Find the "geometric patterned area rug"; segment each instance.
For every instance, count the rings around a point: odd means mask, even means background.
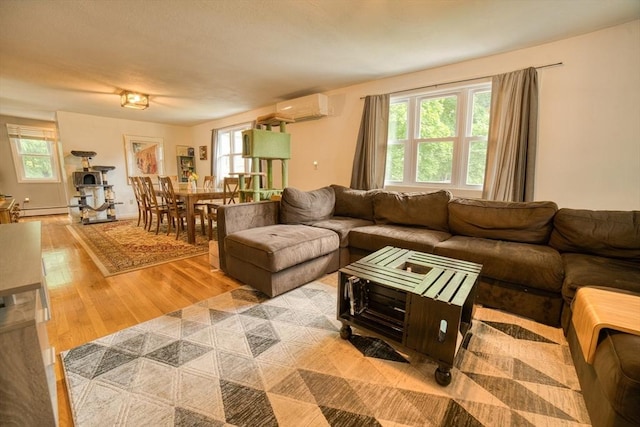
[[[177,240],[175,236],[175,227],[170,235],[166,235],[167,229],[166,223],[161,225],[159,233],[155,235],[155,226],[151,232],[145,230],[143,226],[136,226],[137,220],[119,220],[114,222],[97,223],[88,225],[77,224],[67,225],[68,230],[85,249],[102,273],[106,277],[181,259],[201,255],[208,252],[208,241],[206,236],[196,233],[196,244],[188,244],[186,231],[181,233]]]
[[[436,426],[589,426],[589,420],[563,331],[499,311],[476,307],[471,337],[458,352],[449,387],[440,387],[433,378],[436,365],[425,357],[400,347],[393,346],[355,327],[350,341],[339,338],[340,323],[336,319],[336,287],[316,281],[272,299],[246,286],[83,345],[61,354],[75,426],[147,425],[158,426]]]

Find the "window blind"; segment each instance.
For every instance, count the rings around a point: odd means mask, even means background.
[[[31,139],[35,139],[51,141],[55,141],[57,136],[56,130],[54,129],[36,127],[16,125],[14,124],[6,124],[9,136],[9,137]]]

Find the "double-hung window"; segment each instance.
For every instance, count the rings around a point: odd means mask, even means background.
[[[7,128],[17,177],[18,183],[35,183],[60,182],[60,176],[58,163],[57,142],[56,133],[53,129],[35,127],[31,127],[7,124]]]
[[[432,187],[454,189],[481,190],[484,179],[491,94],[490,82],[475,85],[391,98],[385,185],[403,187]]]
[[[223,177],[227,176],[232,173],[238,173],[250,171],[249,159],[242,158],[242,131],[251,128],[251,124],[248,123],[218,130],[217,147],[216,167],[217,179],[221,181]]]

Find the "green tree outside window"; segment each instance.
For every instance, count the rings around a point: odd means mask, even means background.
[[[434,183],[458,186],[482,186],[484,179],[490,113],[491,93],[489,84],[482,87],[476,85],[452,90],[440,96],[432,96],[418,95],[393,101],[390,106],[386,175],[386,181],[408,184],[421,184]],[[414,176],[409,176],[404,169],[410,162],[416,162],[411,166]],[[466,158],[459,158],[463,152]]]
[[[44,140],[21,139],[19,145],[25,178],[30,179],[42,179],[51,178],[53,175],[53,168],[52,159],[50,151],[50,143]]]

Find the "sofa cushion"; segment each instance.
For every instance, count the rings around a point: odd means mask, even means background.
[[[369,220],[373,220],[374,211],[373,208],[373,201],[374,195],[380,190],[361,190],[353,189],[338,185],[330,185],[334,189],[335,197],[335,202],[334,215],[338,216],[358,218]]]
[[[445,232],[416,227],[410,227],[398,225],[372,225],[353,229],[349,235],[349,246],[370,252],[373,252],[387,246],[393,246],[428,253],[432,253],[436,244],[451,237],[450,233]]]
[[[336,233],[326,229],[301,225],[287,225],[280,224],[247,229],[227,235],[224,242],[226,254],[242,259],[265,270],[276,272],[332,252],[337,250],[339,246],[339,239]]]
[[[602,339],[598,345],[594,358],[593,366],[604,394],[615,410],[627,420],[633,420],[638,421],[640,416],[640,336],[608,330],[604,330]]]
[[[482,264],[482,276],[501,281],[526,286],[537,289],[560,293],[563,281],[563,266],[560,254],[554,249],[547,246],[462,236],[453,236],[453,237],[436,245],[435,254]]]
[[[283,189],[280,208],[280,222],[284,224],[307,224],[312,222],[331,218],[335,203],[335,196],[333,188],[326,187],[311,191],[303,191],[290,187]]]
[[[640,211],[604,211],[580,210],[563,208],[558,211],[554,219],[554,227],[549,244],[562,252],[569,252],[588,253],[601,256],[619,258],[634,259],[640,262]]]
[[[340,247],[349,247],[349,235],[351,230],[357,227],[361,227],[375,224],[371,221],[358,218],[335,216],[329,219],[315,222],[309,224],[315,227],[319,227],[331,230],[337,233],[340,238]]]
[[[632,291],[640,293],[640,263],[628,260],[623,260],[601,257],[593,255],[573,253],[562,253],[561,257],[563,261],[565,273],[565,277],[562,291],[565,301],[570,304],[579,288],[585,286],[601,286]]]
[[[388,224],[409,225],[426,227],[433,230],[448,232],[448,211],[447,206],[451,198],[451,193],[443,190],[426,193],[404,193],[392,191],[381,191],[375,194],[374,199],[374,217],[376,224]]]
[[[552,228],[552,222],[558,206],[553,202],[505,202],[459,198],[451,201],[449,205],[449,226],[453,234],[467,236],[536,244],[547,244]]]

